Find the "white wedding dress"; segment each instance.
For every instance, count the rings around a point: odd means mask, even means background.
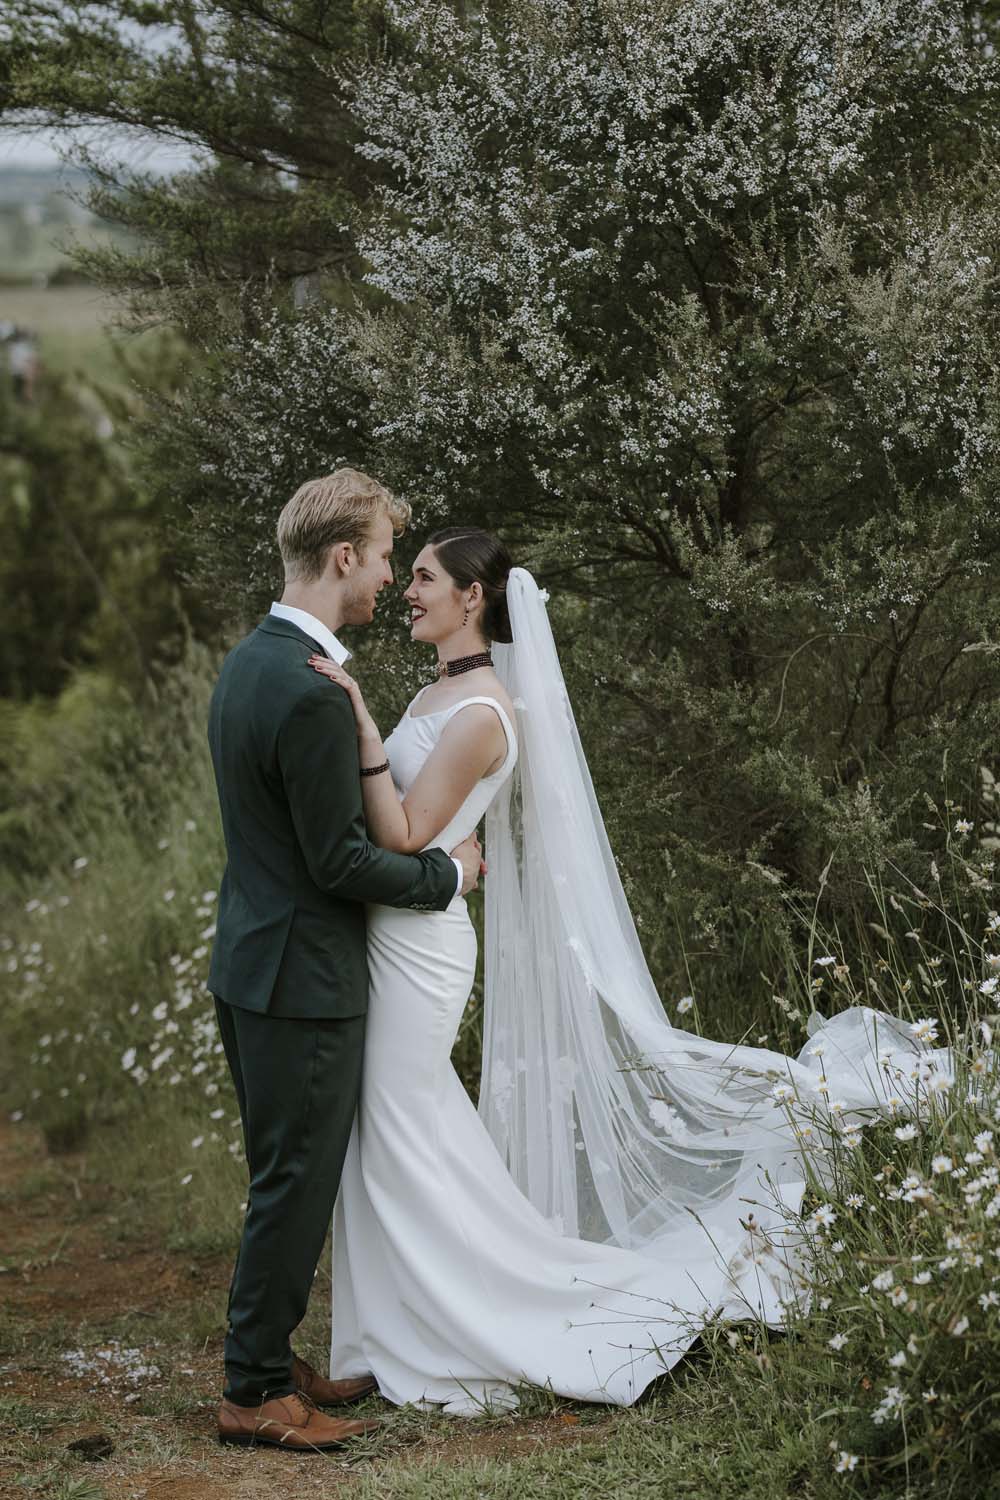
[[[812,1092],[811,1109],[839,1094],[837,1126],[862,1124],[866,1111],[905,1106],[909,1079],[948,1072],[940,1054],[922,1052],[900,1023],[859,1008],[832,1019],[800,1059],[703,1040],[666,1023],[621,893],[579,747],[577,770],[555,746],[576,735],[547,625],[531,575],[515,569],[507,590],[521,624],[524,661],[520,677],[505,683],[530,695],[516,698],[523,764],[511,782],[520,747],[508,715],[494,699],[473,696],[437,713],[419,713],[419,694],[385,744],[394,782],[403,797],[452,717],[471,703],[490,703],[503,724],[509,751],[500,769],[479,783],[432,845],[450,850],[476,828],[492,803],[487,849],[487,1003],[483,1093],[477,1113],[449,1060],[476,971],[476,937],[461,896],[441,914],[369,907],[370,1000],[362,1091],[334,1218],[332,1378],[373,1373],[384,1396],[394,1403],[434,1404],[460,1414],[516,1403],[515,1386],[527,1382],[576,1400],[628,1404],[677,1361],[712,1317],[785,1322],[790,1304],[809,1299],[800,1270],[801,1232],[792,1226],[807,1183],[801,1143],[785,1097]],[[547,650],[552,653],[550,675],[531,682]],[[510,812],[515,784],[525,822]]]

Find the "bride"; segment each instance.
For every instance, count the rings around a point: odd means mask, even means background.
[[[335,1213],[331,1375],[338,1379],[372,1372],[390,1402],[432,1404],[463,1413],[516,1403],[515,1386],[528,1382],[577,1400],[629,1404],[679,1359],[709,1319],[755,1317],[777,1326],[807,1297],[795,1224],[808,1177],[836,1135],[949,1065],[923,1049],[902,1022],[859,1008],[819,1024],[801,1058],[703,1039],[667,1024],[630,916],[582,751],[541,592],[498,539],[478,529],[452,528],[433,534],[416,559],[409,589],[412,640],[437,647],[439,679],[416,695],[384,746],[356,681],[326,657],[311,664],[349,692],[359,736],[365,812],[372,842],[397,851],[454,847],[487,816],[484,1061],[478,1114],[451,1065],[450,1053],[475,975],[477,940],[462,896],[440,913],[372,906],[368,912],[370,1002],[362,1092]]]

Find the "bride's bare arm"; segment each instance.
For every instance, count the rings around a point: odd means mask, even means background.
[[[480,779],[503,763],[507,750],[506,735],[496,711],[484,704],[471,704],[453,716],[402,803],[388,772],[362,777],[362,793],[369,838],[381,848],[410,854],[421,850],[445,828]],[[377,767],[386,761],[382,738],[365,705],[363,695],[355,680],[328,659],[316,658],[311,665],[348,691],[358,728],[359,756],[361,769]]]

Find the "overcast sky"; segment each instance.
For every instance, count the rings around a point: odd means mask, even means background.
[[[98,145],[101,151],[115,157],[124,157],[137,166],[149,167],[166,172],[180,169],[192,163],[192,153],[180,143],[172,144],[150,137],[143,139],[138,134],[107,131],[83,132],[89,143]],[[22,166],[31,168],[56,167],[61,163],[60,147],[72,142],[74,133],[60,133],[50,129],[37,131],[0,130],[0,168]],[[75,133],[78,140],[82,138],[80,133]]]

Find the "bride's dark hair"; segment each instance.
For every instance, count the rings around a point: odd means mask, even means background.
[[[486,641],[511,642],[512,636],[506,598],[507,579],[513,564],[509,551],[499,538],[480,528],[451,527],[438,530],[426,540],[432,546],[442,566],[459,589],[469,588],[473,582],[480,582],[484,596],[482,628]]]

